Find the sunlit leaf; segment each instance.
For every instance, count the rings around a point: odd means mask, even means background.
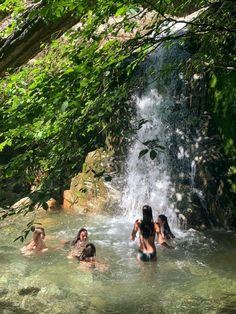
[[[121,16],[125,14],[128,8],[127,6],[122,6],[124,7],[120,7],[115,14],[115,16]]]

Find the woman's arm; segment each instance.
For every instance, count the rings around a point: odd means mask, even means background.
[[[136,220],[136,221],[133,228],[130,238],[133,242],[134,241],[137,233],[139,229],[139,220]]]

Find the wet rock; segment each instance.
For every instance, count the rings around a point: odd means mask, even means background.
[[[32,203],[31,199],[29,197],[25,197],[21,199],[14,204],[12,205],[12,209],[16,210],[18,209],[25,208],[31,205]]]
[[[63,209],[66,211],[75,211],[82,214],[92,214],[96,213],[107,212],[115,205],[117,209],[118,200],[120,197],[118,190],[111,186],[110,182],[112,178],[110,174],[119,171],[116,168],[116,164],[113,160],[112,155],[100,149],[89,153],[86,158],[85,162],[83,166],[83,171],[73,178],[69,190],[65,190],[63,196]],[[108,174],[109,172],[109,182],[107,182]]]

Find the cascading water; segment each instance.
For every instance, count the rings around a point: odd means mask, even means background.
[[[165,214],[168,218],[172,228],[178,228],[179,220],[176,214],[179,213],[177,203],[183,199],[182,188],[178,189],[178,182],[187,180],[189,186],[191,185],[190,146],[190,129],[187,125],[190,113],[188,109],[185,111],[186,103],[189,103],[188,87],[181,74],[177,69],[177,64],[187,59],[190,55],[177,43],[171,49],[159,48],[157,52],[149,57],[142,70],[148,85],[141,96],[136,96],[136,121],[147,121],[137,132],[127,158],[126,175],[126,182],[121,204],[130,220],[141,216],[141,209],[144,204],[149,204],[153,209],[154,219],[160,214]],[[157,158],[151,159],[148,152],[145,156],[139,158],[139,152],[147,148],[144,143],[150,141],[156,141],[166,148],[162,151],[157,149]],[[165,68],[173,68],[164,76],[160,75],[167,70]]]
[[[150,89],[148,93],[140,98],[137,97],[136,101],[137,109],[137,119],[146,121],[138,131],[136,137],[129,154],[127,164],[127,174],[126,187],[122,201],[122,205],[126,210],[126,215],[131,218],[140,216],[142,206],[147,203],[153,208],[154,216],[162,213],[166,214],[173,224],[176,224],[176,216],[171,204],[169,202],[169,195],[171,184],[167,166],[165,152],[159,151],[157,159],[156,157],[153,161],[148,154],[140,158],[138,153],[147,147],[143,143],[152,140],[157,140],[164,144],[167,131],[166,127],[162,121],[161,117],[162,113],[162,108],[165,104],[165,100],[154,89]]]
[[[178,229],[178,225],[186,226],[186,218],[179,212],[192,212],[191,207],[193,203],[192,197],[197,192],[204,211],[205,207],[204,197],[200,190],[196,190],[194,182],[195,175],[192,161],[197,154],[198,147],[196,143],[200,132],[194,124],[194,117],[198,118],[199,102],[202,96],[202,90],[192,89],[191,83],[184,80],[183,75],[178,70],[180,62],[186,62],[191,55],[177,42],[169,48],[161,47],[147,59],[141,70],[143,77],[143,81],[147,82],[143,93],[136,97],[136,121],[147,120],[137,132],[127,158],[125,186],[121,203],[129,220],[141,216],[141,209],[144,204],[149,204],[153,209],[155,219],[158,214],[165,214],[168,218],[172,227]],[[157,157],[153,161],[148,153],[139,159],[139,153],[148,147],[143,143],[156,140],[165,148],[163,152],[158,151]],[[185,23],[163,25],[163,31],[170,34],[184,32]],[[185,20],[190,22],[199,12],[189,15]]]
[[[181,74],[175,70],[168,74],[168,79],[160,78],[158,82],[153,83],[152,78],[149,78],[150,83],[147,87],[145,92],[140,96],[136,96],[136,116],[135,120],[145,122],[135,136],[127,158],[125,187],[122,198],[121,205],[126,210],[126,215],[130,220],[141,216],[141,209],[144,204],[149,204],[153,209],[154,219],[160,214],[164,214],[168,217],[171,227],[179,231],[179,226],[186,228],[186,218],[180,213],[179,208],[186,208],[191,202],[191,196],[194,192],[193,187],[194,175],[191,161],[195,152],[193,148],[194,138],[191,125],[191,120],[193,113],[189,108],[189,98],[187,84],[183,79]],[[148,68],[154,67],[157,73],[167,64],[177,58],[184,59],[189,55],[177,45],[170,50],[160,49],[149,61]],[[157,151],[157,158],[151,159],[149,153],[139,158],[140,151],[148,148],[144,143],[150,141],[155,141],[166,148],[162,151]]]

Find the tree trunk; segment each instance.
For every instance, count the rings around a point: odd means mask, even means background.
[[[13,33],[8,37],[6,39],[2,39],[0,43],[1,44],[0,51],[0,76],[2,76],[7,72],[9,72],[25,63],[35,56],[41,49],[41,43],[49,42],[53,39],[60,37],[63,33],[74,25],[79,21],[79,18],[70,14],[68,14],[58,19],[51,21],[47,21],[41,17],[36,17],[30,20],[26,18],[26,21],[21,28]]]

